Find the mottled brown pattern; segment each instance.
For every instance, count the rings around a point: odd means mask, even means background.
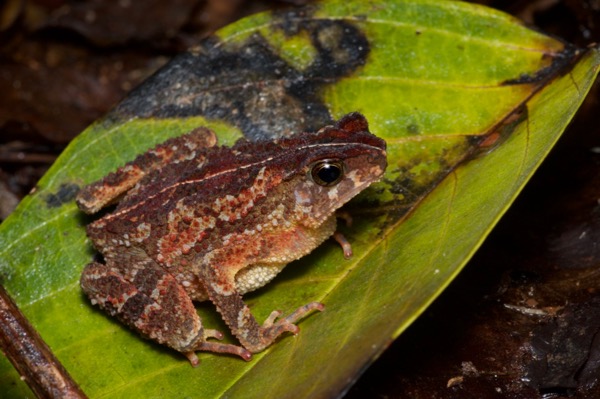
[[[119,201],[120,197],[131,189],[145,176],[153,171],[161,169],[165,164],[171,162],[176,163],[187,158],[195,158],[197,149],[216,145],[217,140],[213,132],[205,128],[198,128],[185,136],[168,140],[149,151],[139,156],[135,160],[120,168],[115,172],[108,175],[103,179],[93,184],[87,186],[79,192],[77,200],[80,209],[87,213],[94,213],[109,204]],[[133,191],[129,191],[130,196]]]
[[[96,247],[104,256],[106,264],[92,263],[84,270],[81,281],[82,288],[93,301],[145,336],[185,353],[194,365],[198,362],[195,351],[201,350],[232,353],[249,360],[251,353],[262,351],[284,332],[298,333],[296,322],[313,310],[323,310],[323,304],[314,302],[281,319],[276,311],[260,326],[242,300],[241,294],[258,288],[267,283],[289,262],[307,254],[335,232],[335,210],[382,176],[386,166],[385,142],[369,133],[367,123],[362,115],[354,113],[315,133],[301,133],[286,139],[256,142],[240,140],[232,147],[216,147],[213,133],[203,128],[169,141],[142,155],[106,178],[83,189],[77,203],[87,212],[118,200],[117,210],[88,225],[88,234]],[[213,302],[242,347],[205,341],[209,337],[220,338],[220,332],[204,330],[191,301],[207,299]],[[313,174],[323,169],[322,178]]]

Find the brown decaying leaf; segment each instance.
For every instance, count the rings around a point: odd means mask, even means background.
[[[240,17],[263,9],[289,3],[284,1],[210,0],[179,0],[175,3],[157,0],[150,2],[104,1],[70,2],[62,0],[12,0],[0,4],[0,93],[0,163],[1,177],[10,195],[0,197],[5,214],[15,207],[7,197],[22,198],[34,185],[43,172],[39,170],[40,165],[48,167],[69,141],[91,123],[103,115],[127,93],[159,68],[174,54],[183,50],[216,29]]]

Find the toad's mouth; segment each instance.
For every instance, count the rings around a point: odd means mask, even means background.
[[[375,174],[375,176],[379,175],[379,177],[375,179],[371,179],[367,181],[361,181],[357,184],[353,179],[354,184],[352,187],[344,189],[343,193],[339,193],[339,186],[330,189],[327,194],[329,197],[331,206],[326,209],[323,208],[319,209],[314,209],[314,215],[316,220],[324,220],[337,210],[343,206],[371,185],[380,181],[383,176],[383,170],[379,174]]]

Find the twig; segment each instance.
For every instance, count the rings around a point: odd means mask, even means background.
[[[10,361],[21,376],[38,398],[63,398],[78,399],[87,398],[84,394],[59,362],[39,335],[34,329],[9,296],[2,285],[0,285],[0,347]]]

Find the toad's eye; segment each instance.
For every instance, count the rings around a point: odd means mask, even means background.
[[[340,182],[343,177],[344,173],[344,166],[342,161],[336,160],[323,160],[314,164],[311,169],[310,174],[313,181],[319,185],[327,187],[328,186],[332,186]]]

